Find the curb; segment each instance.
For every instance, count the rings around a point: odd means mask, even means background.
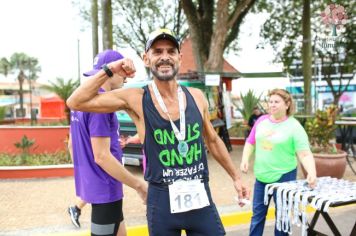
[[[1,166],[0,169],[0,179],[15,179],[36,178],[41,178],[60,177],[64,177],[73,176],[74,172],[72,164],[64,164],[60,165],[54,165],[32,166]]]

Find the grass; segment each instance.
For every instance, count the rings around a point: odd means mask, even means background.
[[[68,164],[72,163],[71,159],[68,153],[63,151],[62,152],[58,152],[53,154],[30,154],[26,155],[16,154],[18,155],[10,154],[0,154],[0,166],[28,166],[49,165]]]

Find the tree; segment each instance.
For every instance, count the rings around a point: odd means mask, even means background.
[[[215,4],[215,0],[201,0],[197,1],[187,0],[181,0],[169,1],[162,3],[155,0],[138,0],[136,1],[124,0],[114,1],[112,6],[114,21],[119,23],[113,25],[114,40],[118,46],[123,47],[129,46],[134,49],[139,56],[144,52],[144,47],[150,32],[157,28],[168,28],[173,29],[178,38],[182,39],[186,37],[189,29],[189,33],[192,40],[194,53],[198,71],[221,71],[223,63],[223,53],[234,41],[238,35],[240,26],[244,18],[255,2],[257,0],[242,0],[238,1],[228,0],[220,0]]]
[[[113,36],[112,32],[113,28],[112,19],[112,5],[111,0],[101,0],[102,18],[102,32],[103,50],[104,50],[113,48]]]
[[[218,72],[222,71],[223,63],[223,53],[238,36],[240,26],[244,18],[256,1],[257,0],[242,0],[238,1],[228,0],[218,0],[216,4],[214,0],[201,0],[197,1],[187,0],[180,0],[189,25],[189,33],[191,38],[197,67],[198,71],[213,71]]]
[[[144,50],[148,35],[151,32],[157,28],[167,28],[172,29],[178,38],[182,39],[187,35],[188,29],[185,17],[182,11],[181,3],[178,1],[157,2],[156,0],[138,0],[134,1],[126,0],[122,0],[118,1],[114,1],[111,5],[113,14],[113,40],[116,45],[123,48],[130,46],[140,58]],[[86,22],[91,22],[93,35],[95,34],[94,29],[96,28],[94,19],[89,17],[89,6],[80,0],[76,0],[74,3],[80,11],[81,15]],[[95,14],[92,2],[91,14]],[[95,41],[93,37],[93,52],[94,50]],[[104,25],[102,18],[100,24],[100,26]],[[149,70],[147,69],[147,75],[149,75]]]
[[[47,85],[43,86],[43,88],[55,93],[64,101],[65,106],[65,110],[67,118],[68,124],[70,124],[70,110],[66,104],[66,101],[73,92],[79,85],[81,83],[77,80],[75,80],[69,79],[68,81],[64,81],[64,79],[62,78],[58,78],[57,77],[56,82],[49,81],[50,85]]]
[[[1,58],[0,63],[0,73],[4,75],[6,78],[9,73],[10,73],[11,69],[11,65],[9,61],[8,62],[7,58]]]
[[[25,117],[23,102],[23,84],[26,78],[29,82],[33,81],[37,79],[37,73],[42,70],[38,64],[38,59],[29,56],[24,53],[14,53],[10,58],[10,60],[3,58],[0,61],[0,72],[6,76],[10,74],[17,74],[17,79],[19,83],[19,90],[18,95],[19,93],[20,112],[19,117]],[[27,71],[28,75],[25,75]]]
[[[98,4],[97,0],[92,0],[91,3],[91,12],[92,38],[92,42],[93,58],[98,54],[99,50],[98,30],[99,23],[98,16]]]
[[[312,47],[311,43],[312,39],[311,37],[310,6],[310,0],[303,0],[302,26],[303,37],[302,50],[302,58],[303,64],[302,66],[303,70],[304,84],[304,95],[305,113],[307,114],[311,114],[312,110],[311,91],[312,69]]]
[[[348,23],[344,25],[344,29],[339,36],[340,40],[335,43],[336,52],[327,51],[322,48],[326,40],[322,39],[332,34],[331,30],[335,28],[327,27],[323,24],[322,10],[324,10],[330,2],[326,0],[320,1],[305,1],[297,1],[287,0],[282,2],[270,0],[261,0],[257,5],[257,11],[263,11],[270,12],[270,16],[262,28],[261,33],[267,43],[270,43],[276,52],[275,61],[283,63],[288,73],[292,73],[291,68],[294,62],[303,58],[303,69],[308,71],[304,76],[305,92],[305,97],[307,104],[309,104],[310,98],[310,87],[311,79],[310,70],[308,66],[309,63],[315,65],[317,61],[321,61],[322,74],[332,92],[334,99],[336,105],[343,92],[347,90],[350,81],[354,76],[355,71],[354,67],[355,63],[355,41],[354,43],[355,31],[354,18]],[[341,4],[346,10],[353,11],[355,3],[351,1],[347,1],[335,0],[334,4]],[[338,63],[342,71],[339,77],[335,79],[330,76],[333,70],[329,68]],[[302,31],[304,30],[308,31],[307,25],[310,25],[311,36]],[[345,75],[350,73],[354,75],[346,78]],[[306,105],[306,111],[310,110]],[[307,12],[310,7],[310,13]],[[308,43],[312,44],[311,48]],[[302,51],[303,45],[305,49]],[[335,86],[338,82],[339,86]],[[308,13],[311,16],[307,17]],[[348,80],[345,84],[345,79]]]
[[[137,55],[141,56],[144,51],[145,46],[149,33],[158,28],[168,28],[172,30],[179,39],[183,39],[187,34],[187,30],[186,20],[182,11],[180,0],[161,2],[154,0],[138,0],[134,1],[128,0],[123,0],[114,2],[113,9],[116,17],[114,21],[119,23],[114,26],[114,32],[115,42],[121,47],[125,47],[129,46],[136,51]]]

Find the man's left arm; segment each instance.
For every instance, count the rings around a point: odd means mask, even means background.
[[[208,104],[202,92],[200,96],[201,101],[199,102],[204,106],[202,111],[203,115],[203,133],[206,145],[207,145],[208,149],[211,154],[217,161],[227,172],[233,180],[234,186],[238,194],[239,199],[249,199],[250,194],[250,190],[242,183],[241,178],[239,174],[237,169],[232,161],[227,149],[224,143],[218,135],[212,125],[210,121],[208,109]],[[245,204],[240,203],[241,206]]]

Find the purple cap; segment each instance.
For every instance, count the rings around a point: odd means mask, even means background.
[[[93,69],[82,74],[85,76],[91,76],[95,75],[98,71],[100,71],[102,66],[111,62],[124,58],[120,53],[114,50],[109,50],[106,50],[96,55],[93,61]]]

